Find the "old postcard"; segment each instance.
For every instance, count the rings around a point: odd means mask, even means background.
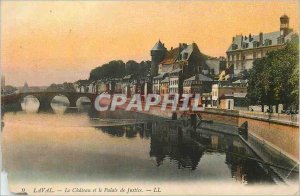
[[[242,0],[214,1],[168,1],[58,0],[2,0],[0,17],[1,85],[1,195],[295,195],[299,193],[299,2],[294,0],[246,1]]]

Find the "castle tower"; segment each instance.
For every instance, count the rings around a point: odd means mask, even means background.
[[[160,62],[164,59],[166,52],[166,48],[165,48],[163,43],[159,40],[154,46],[151,50],[151,76],[156,76],[158,73],[158,66]]]
[[[280,17],[280,35],[284,37],[290,32],[289,25],[289,18],[288,16],[284,14],[284,15]]]

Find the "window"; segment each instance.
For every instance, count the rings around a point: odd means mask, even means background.
[[[237,44],[232,44],[232,50],[236,50],[238,48]]]
[[[244,49],[247,48],[248,48],[248,43],[243,43],[242,46]]]
[[[266,39],[264,44],[265,46],[269,46],[272,45],[272,40],[268,39]]]
[[[255,41],[253,43],[253,47],[255,48],[259,47],[259,42]]]

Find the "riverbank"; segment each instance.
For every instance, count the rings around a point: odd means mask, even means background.
[[[281,177],[287,179],[293,169],[298,168],[299,156],[299,125],[298,116],[291,118],[285,115],[275,114],[270,114],[252,113],[247,111],[225,110],[210,108],[205,108],[205,111],[197,112],[197,115],[204,120],[213,121],[213,123],[202,123],[200,126],[205,129],[234,135],[238,135],[238,128],[246,123],[248,128],[248,139],[244,140],[259,157],[261,157],[264,162],[272,162],[276,165],[281,165],[286,168],[291,168],[291,171],[275,168],[274,169]],[[171,108],[167,108],[165,111],[161,111],[159,107],[153,106],[147,114],[167,118],[172,118],[172,113]],[[185,113],[181,112],[176,113],[179,118]],[[273,157],[280,157],[278,160]]]

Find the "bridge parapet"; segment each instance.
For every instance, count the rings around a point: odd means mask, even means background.
[[[55,96],[61,95],[66,96],[70,103],[69,107],[76,107],[76,103],[79,98],[82,97],[86,97],[90,99],[90,100],[92,104],[95,100],[98,94],[89,93],[73,92],[62,92],[58,91],[56,92],[29,92],[19,93],[3,96],[1,96],[1,105],[16,104],[21,104],[25,97],[30,96],[32,96],[38,99],[40,103],[40,105],[44,105],[50,106],[50,104],[52,100]]]

